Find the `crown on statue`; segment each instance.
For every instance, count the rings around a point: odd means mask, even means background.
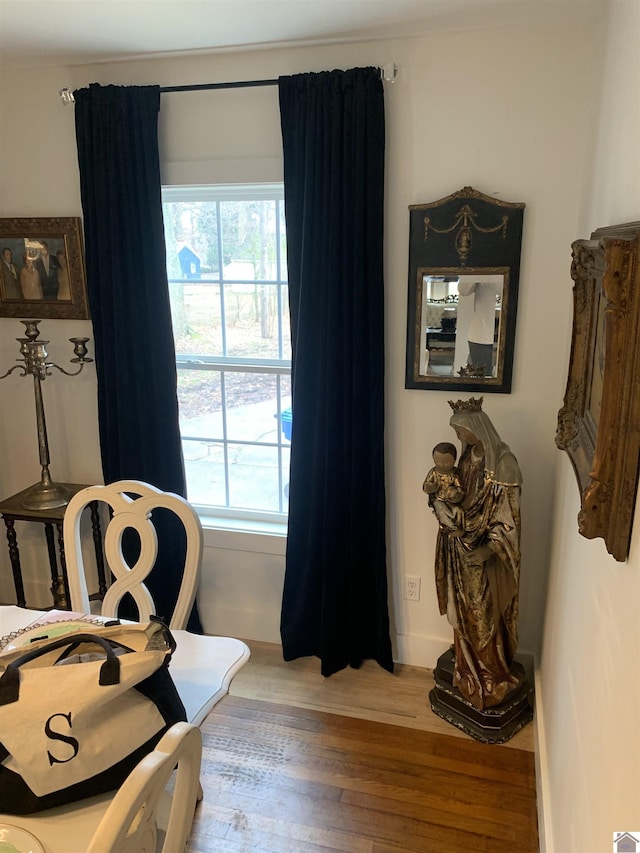
[[[448,401],[452,409],[455,413],[460,412],[478,412],[482,411],[483,397],[477,398],[472,397],[468,400]]]

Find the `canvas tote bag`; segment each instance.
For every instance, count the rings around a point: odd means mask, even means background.
[[[176,644],[167,627],[157,620],[144,624],[75,624],[66,631],[64,621],[36,627],[0,652],[0,813],[25,814],[71,802],[118,788],[136,764],[151,750],[170,726],[187,717],[167,667]]]

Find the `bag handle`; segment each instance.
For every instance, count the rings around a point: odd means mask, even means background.
[[[112,685],[120,683],[120,662],[108,640],[99,636],[87,633],[88,634],[75,634],[59,638],[45,645],[27,652],[9,664],[0,678],[0,706],[10,704],[17,701],[19,697],[20,673],[19,667],[43,655],[60,648],[81,643],[89,643],[100,646],[106,654],[106,659],[100,668],[99,685]]]

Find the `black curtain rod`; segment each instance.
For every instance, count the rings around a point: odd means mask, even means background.
[[[163,93],[225,89],[276,86],[278,85],[278,79],[229,82],[160,87],[160,92]],[[394,83],[397,75],[397,68],[394,62],[392,64],[379,68],[380,77],[385,82]],[[74,103],[73,93],[67,86],[58,91],[63,104]]]
[[[277,79],[269,80],[242,81],[234,82],[216,83],[161,87],[159,92],[163,93],[223,89],[244,88],[279,85]]]
[[[216,83],[161,87],[159,92],[164,93],[188,91],[197,91],[223,89],[243,88],[269,86],[274,86],[278,85],[278,79],[270,79],[266,80],[262,80]],[[378,69],[382,80],[386,82],[394,82],[397,75],[397,66],[393,63],[384,67]]]

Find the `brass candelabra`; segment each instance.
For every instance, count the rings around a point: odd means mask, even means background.
[[[50,459],[41,383],[51,374],[52,367],[69,376],[78,375],[86,364],[94,360],[87,357],[87,337],[74,337],[69,339],[74,346],[74,357],[69,361],[79,365],[76,371],[68,371],[58,365],[48,361],[47,345],[49,341],[39,340],[39,320],[21,320],[25,327],[25,337],[16,339],[20,345],[21,358],[17,359],[18,363],[0,376],[0,380],[5,378],[17,370],[22,370],[21,376],[33,376],[34,385],[39,456],[41,467],[41,480],[28,491],[21,504],[27,509],[44,510],[63,506],[69,501],[69,496],[63,486],[52,481],[49,469]]]

